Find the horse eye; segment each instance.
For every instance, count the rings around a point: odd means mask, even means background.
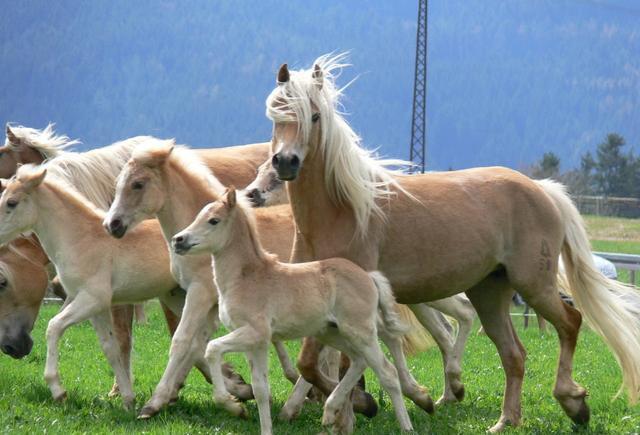
[[[0,279],[0,291],[5,290],[8,286],[8,281],[6,278],[2,277]]]
[[[318,113],[314,113],[312,116],[312,122],[315,123],[320,119],[320,114]]]
[[[209,219],[208,223],[211,225],[216,225],[221,221],[217,218],[212,218],[210,219]]]
[[[140,190],[144,187],[144,183],[140,181],[137,181],[132,184],[132,189],[136,190]]]
[[[9,209],[13,209],[18,205],[18,201],[17,201],[14,199],[10,199],[8,200],[7,201],[7,206]]]

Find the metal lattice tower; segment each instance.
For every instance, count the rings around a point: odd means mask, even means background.
[[[415,70],[413,100],[412,122],[410,152],[410,160],[416,165],[412,172],[424,172],[425,168],[426,144],[426,107],[427,63],[427,0],[418,0],[419,5],[418,12],[418,20],[416,40],[416,47]]]

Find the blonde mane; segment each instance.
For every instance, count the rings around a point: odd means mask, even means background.
[[[45,160],[56,157],[62,154],[66,148],[79,143],[77,140],[71,140],[67,135],[56,135],[54,129],[55,124],[51,123],[44,129],[40,130],[22,126],[10,126],[11,132],[19,141],[19,143],[14,143],[7,138],[4,145],[17,151],[22,145],[30,147],[41,154]]]
[[[395,190],[404,192],[393,176],[399,173],[385,167],[391,165],[406,166],[407,162],[399,160],[380,160],[374,151],[368,150],[361,146],[361,138],[349,125],[342,115],[340,99],[346,86],[338,89],[335,82],[341,70],[349,65],[344,63],[347,53],[337,55],[329,54],[320,57],[313,63],[321,68],[323,78],[319,79],[314,78],[314,69],[291,71],[289,81],[279,84],[268,97],[266,103],[266,115],[275,122],[297,121],[299,128],[298,134],[303,146],[309,146],[314,108],[320,115],[320,131],[319,150],[325,161],[325,185],[330,198],[336,205],[349,205],[353,210],[359,235],[365,236],[372,215],[384,220],[387,216],[379,200],[386,201],[396,194]]]
[[[115,196],[115,186],[116,180],[123,167],[131,156],[133,150],[140,144],[154,138],[145,136],[138,136],[104,147],[81,153],[75,153],[67,152],[45,163],[48,173],[72,186],[78,192],[100,209],[104,210],[108,209]]]

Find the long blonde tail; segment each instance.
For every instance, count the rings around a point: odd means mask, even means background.
[[[563,185],[549,180],[536,181],[552,199],[560,211],[564,222],[565,236],[562,253],[568,284],[576,306],[583,314],[589,324],[604,340],[610,348],[622,370],[623,384],[617,396],[626,388],[629,400],[633,404],[637,402],[640,388],[640,317],[636,315],[640,302],[640,295],[635,287],[607,278],[598,271],[593,260],[590,245],[582,218],[567,193]]]

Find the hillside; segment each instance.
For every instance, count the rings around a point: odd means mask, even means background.
[[[244,1],[240,2],[125,0],[88,2],[27,0],[6,6],[0,18],[0,120],[40,127],[53,120],[60,131],[82,140],[86,147],[100,146],[128,136],[143,134],[172,137],[194,146],[220,146],[266,140],[272,127],[264,115],[264,100],[274,84],[274,75],[279,63],[287,62],[294,67],[307,67],[316,56],[331,51],[351,50],[354,67],[344,73],[342,84],[359,75],[344,102],[352,122],[370,147],[380,147],[383,154],[407,158],[409,140],[417,5],[412,1],[324,2]],[[562,158],[563,168],[574,166],[583,150],[592,149],[610,130],[624,135],[630,144],[639,144],[640,128],[640,5],[632,0],[453,0],[430,2],[429,17],[428,159],[433,170],[495,164],[521,168],[551,149]]]

